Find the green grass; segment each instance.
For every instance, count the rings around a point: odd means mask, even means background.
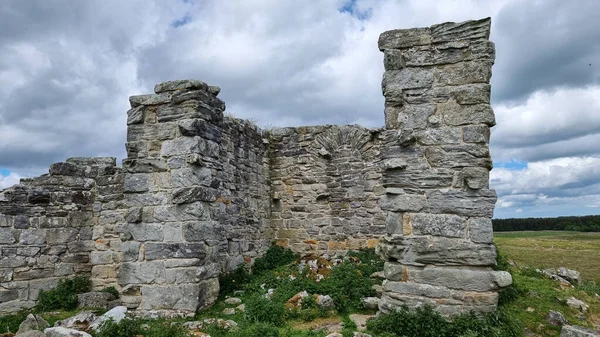
[[[540,231],[538,232],[507,232],[495,233],[495,243],[500,251],[519,265],[535,268],[554,268],[562,266],[579,271],[584,280],[600,282],[600,233],[592,233],[557,231]]]
[[[560,311],[571,324],[593,328],[592,324],[598,320],[600,313],[600,303],[595,295],[587,293],[584,289],[576,288],[561,289],[559,282],[549,279],[529,268],[510,268],[513,276],[513,286],[519,290],[519,295],[514,300],[502,305],[502,310],[519,320],[535,336],[559,336],[560,327],[551,326],[545,320],[549,310]],[[566,299],[572,296],[579,299],[588,304],[590,308],[587,313],[582,313],[578,310],[567,306]]]

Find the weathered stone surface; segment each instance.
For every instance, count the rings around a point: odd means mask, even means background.
[[[440,128],[431,128],[417,133],[416,137],[418,142],[423,145],[432,145],[453,144],[457,144],[462,142],[462,129],[458,128],[446,127]]]
[[[171,95],[167,93],[162,93],[158,94],[153,94],[130,96],[129,100],[132,109],[141,105],[147,106],[152,105],[156,105],[168,103],[171,101]]]
[[[491,190],[462,191],[446,189],[434,190],[427,192],[427,201],[429,208],[432,213],[447,213],[456,214],[461,216],[478,217],[486,217],[491,218],[493,215],[494,208],[497,197],[495,191]]]
[[[429,88],[407,89],[402,91],[402,96],[405,103],[412,104],[441,103],[446,103],[450,100],[453,100],[462,105],[479,104],[490,104],[490,99],[491,85],[484,83],[476,83],[474,84],[468,84],[457,86],[446,86]]]
[[[15,243],[16,240],[12,231],[12,229],[8,228],[0,228],[0,244],[11,244]]]
[[[489,18],[490,17],[478,20],[471,20],[458,23],[448,22],[431,26],[431,32],[432,42],[435,43],[451,41],[469,40],[476,39],[488,39],[490,34],[491,19]]]
[[[444,118],[443,119],[446,124],[455,126],[475,124],[484,124],[489,126],[493,126],[496,124],[493,110],[489,104],[477,104],[461,105],[452,99],[445,103],[439,103],[437,106],[437,113]]]
[[[116,323],[118,323],[125,318],[128,311],[127,307],[123,306],[118,306],[111,309],[102,315],[93,320],[90,325],[91,329],[96,331],[101,327],[103,323],[110,320]]]
[[[154,285],[146,285],[141,287],[142,300],[138,309],[141,310],[149,310],[166,309],[193,312],[197,310],[199,304],[200,290],[200,286],[197,284],[189,284],[187,285],[168,285],[164,286]]]
[[[92,337],[90,334],[80,331],[73,329],[66,328],[62,327],[51,327],[53,328],[48,328],[44,330],[44,334],[48,337]]]
[[[165,277],[165,270],[162,262],[156,262],[151,261],[147,262],[126,262],[122,263],[117,276],[117,281],[120,285],[139,284],[164,283]]]
[[[562,326],[568,324],[568,320],[563,316],[563,314],[557,311],[549,310],[546,319],[546,321],[552,325]]]
[[[176,258],[203,258],[206,256],[205,245],[202,243],[145,243],[145,254],[146,260],[158,260]]]
[[[398,49],[421,45],[426,45],[431,44],[432,40],[431,35],[430,28],[414,28],[412,29],[402,29],[386,31],[379,36],[378,45],[379,49],[382,51],[389,49]]]
[[[194,80],[177,80],[173,81],[169,81],[158,84],[154,87],[154,91],[158,94],[164,92],[170,91],[185,90],[198,90],[196,89],[204,90],[208,90],[208,85],[202,81]]]
[[[149,190],[149,185],[151,178],[151,176],[147,174],[134,174],[130,175],[126,175],[124,183],[124,192],[145,192]]]
[[[463,62],[444,66],[440,68],[435,68],[433,75],[433,86],[463,85],[473,83],[489,83],[492,75],[491,71],[492,61],[475,61]]]
[[[31,330],[20,334],[18,334],[18,337],[46,337],[48,336],[41,331],[35,330]]]
[[[431,87],[434,81],[434,75],[432,71],[428,69],[414,68],[404,68],[400,70],[385,71],[383,78],[382,85],[384,96],[389,100],[393,102],[395,97],[401,98],[401,93],[404,89],[427,88]]]
[[[129,110],[127,113],[128,117],[127,118],[127,125],[135,124],[139,124],[143,122],[145,117],[144,115],[145,107],[143,106],[139,106]]]
[[[495,246],[488,244],[476,244],[462,239],[441,237],[421,236],[416,236],[412,237],[403,237],[383,238],[378,248],[381,255],[388,259],[395,259],[401,263],[410,265],[423,266],[429,264],[436,265],[463,266],[491,266],[495,265],[496,253]]]
[[[561,330],[560,337],[596,337],[600,336],[600,332],[590,329],[582,327],[570,325],[564,325]]]
[[[116,299],[114,295],[106,292],[89,292],[77,295],[78,301],[78,308],[101,308],[108,309],[110,303]]]
[[[199,285],[199,291],[198,308],[200,309],[208,307],[214,304],[218,298],[219,292],[219,283],[218,278],[213,278],[208,280],[200,282]]]
[[[407,211],[416,212],[420,211],[426,207],[427,203],[426,197],[422,195],[402,194],[390,194],[388,193],[382,197],[380,204],[382,210],[401,212]]]
[[[82,311],[74,316],[61,320],[57,321],[55,324],[56,327],[71,328],[87,327],[90,324],[97,319],[97,315],[90,311]]]
[[[18,335],[24,334],[26,332],[31,331],[35,331],[37,330],[42,331],[46,328],[50,327],[49,323],[40,316],[35,314],[28,314],[25,320],[19,325],[19,330],[15,333]]]
[[[475,217],[468,220],[468,227],[469,237],[472,242],[479,243],[493,243],[493,230],[492,223],[491,219],[486,217],[480,218]]]
[[[453,289],[469,291],[492,291],[501,289],[512,283],[512,278],[508,272],[501,271],[460,269],[451,267],[429,267],[421,268],[390,262],[386,262],[384,268],[384,272],[386,279],[393,281],[412,282],[440,286],[444,286]]]
[[[463,127],[463,140],[468,143],[489,143],[490,137],[490,130],[489,126],[485,125],[471,125]]]
[[[405,227],[410,225],[410,233],[417,235],[429,235],[451,237],[461,238],[465,236],[467,229],[466,220],[462,217],[455,215],[438,214],[416,213],[409,213],[404,215]]]
[[[216,200],[218,195],[218,191],[217,190],[205,187],[189,187],[185,188],[180,188],[173,191],[172,199],[172,203],[176,204],[180,204],[189,203],[197,201],[202,201],[211,202]]]
[[[180,133],[184,136],[192,137],[199,136],[213,141],[220,142],[222,137],[222,130],[218,127],[213,125],[206,121],[202,119],[186,119],[178,122],[178,126]]]

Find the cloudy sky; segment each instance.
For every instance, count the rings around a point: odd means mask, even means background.
[[[194,78],[223,87],[220,97],[226,101],[229,114],[253,120],[263,127],[326,124],[359,124],[370,127],[383,126],[383,100],[380,84],[383,71],[382,55],[377,48],[377,36],[385,30],[426,26],[442,22],[492,17],[492,40],[496,43],[497,57],[492,80],[493,103],[498,124],[493,130],[491,147],[495,166],[490,179],[499,196],[495,217],[510,217],[600,214],[600,20],[600,1],[528,0],[461,1],[415,0],[180,0],[1,0],[0,5],[0,188],[10,186],[23,177],[45,173],[49,164],[74,156],[125,156],[126,114],[129,95],[152,92],[153,84],[170,79]]]

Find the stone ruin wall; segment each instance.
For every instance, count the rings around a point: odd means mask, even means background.
[[[225,104],[217,96],[220,89],[198,81],[174,81],[156,85],[154,94],[131,97],[128,114],[127,157],[118,168],[114,158],[74,158],[52,165],[48,175],[26,180],[0,193],[0,313],[33,306],[40,289],[52,288],[59,279],[76,274],[91,275],[95,287],[116,286],[125,305],[142,313],[185,314],[214,303],[218,294],[217,276],[257,257],[274,241],[299,252],[336,252],[376,246],[385,263],[384,292],[379,310],[386,312],[404,304],[412,307],[428,303],[446,315],[466,311],[488,312],[496,308],[499,289],[511,283],[510,274],[491,270],[497,256],[492,241],[491,219],[497,195],[488,187],[490,165],[489,132],[495,122],[490,103],[490,79],[495,53],[489,38],[490,20],[485,19],[416,29],[387,31],[380,36],[379,47],[384,54],[385,128],[369,129],[358,126],[322,126],[283,128],[263,131],[246,121],[224,116]]]
[[[490,101],[490,86],[491,70],[495,57],[494,45],[489,40],[490,18],[460,23],[446,23],[425,28],[387,31],[379,37],[379,48],[384,54],[385,71],[382,86],[385,102],[386,129],[396,134],[397,142],[385,156],[383,181],[387,191],[380,201],[380,205],[387,215],[387,232],[378,248],[385,260],[383,294],[379,309],[385,313],[403,304],[412,307],[427,303],[446,315],[465,311],[486,312],[493,311],[497,307],[498,290],[512,283],[510,274],[491,270],[496,263],[496,251],[493,243],[492,222],[496,193],[489,189],[489,171],[492,167],[489,149],[490,127],[496,124]]]
[[[384,192],[381,182],[382,175],[379,156],[382,142],[379,136],[381,130],[372,130],[357,126],[317,126],[315,127],[285,128],[273,130],[270,135],[272,146],[271,179],[272,202],[271,215],[272,238],[279,244],[300,252],[333,252],[364,248],[372,248],[379,242],[378,238],[385,233],[385,217],[379,206],[379,198]]]
[[[118,208],[123,198],[122,184],[123,175],[114,158],[71,158],[65,162],[53,164],[47,174],[36,178],[22,179],[20,184],[4,190],[0,196],[0,314],[32,307],[37,299],[40,290],[46,290],[56,286],[59,279],[78,274],[91,274],[97,251],[103,244],[93,241],[97,231],[113,209]]]

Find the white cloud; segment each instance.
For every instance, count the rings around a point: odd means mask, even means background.
[[[4,176],[0,174],[0,190],[9,187],[13,185],[18,184],[21,177],[17,174],[11,172],[8,176]]]
[[[572,207],[576,208],[581,206],[600,202],[600,157],[569,157],[529,163],[526,169],[518,170],[513,170],[502,168],[494,168],[490,175],[491,186],[496,189],[499,196],[498,203],[498,210],[503,209],[499,214],[508,214],[519,209],[523,212],[528,214],[535,213],[544,207],[554,206],[559,208]]]
[[[600,148],[596,145],[600,143],[600,85],[580,88],[560,88],[553,91],[541,91],[533,93],[523,104],[512,106],[501,104],[495,104],[495,110],[498,125],[492,130],[492,152],[496,161],[506,161],[517,158],[521,161],[538,160],[577,155],[589,155],[600,154]]]

